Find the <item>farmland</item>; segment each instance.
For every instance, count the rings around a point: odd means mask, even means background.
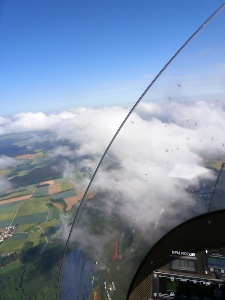
[[[10,299],[55,299],[60,260],[63,252],[63,245],[60,237],[61,219],[63,215],[67,216],[67,222],[70,221],[78,206],[82,197],[84,190],[76,189],[70,181],[63,177],[58,167],[58,161],[49,159],[48,156],[48,151],[57,146],[57,143],[53,144],[47,141],[41,142],[35,142],[32,147],[28,147],[31,137],[27,134],[19,134],[0,137],[1,142],[0,147],[0,155],[8,155],[19,162],[8,168],[0,169],[0,178],[2,178],[10,183],[10,187],[0,192],[0,232],[10,226],[15,226],[14,232],[6,236],[0,244],[0,255],[13,252],[17,254],[17,260],[0,268],[1,280],[0,285],[1,295],[5,300]],[[73,182],[78,181],[77,187],[82,185],[82,174],[74,174]],[[44,133],[48,136],[50,133]]]
[[[78,191],[77,189],[77,195],[75,196],[65,197],[64,200],[67,206],[66,210],[69,211],[73,206],[74,205],[78,203],[78,200],[79,202],[82,198],[84,194],[84,191],[79,189]]]
[[[8,240],[3,243],[0,249],[0,254],[12,252],[12,248],[14,253],[15,250],[16,251],[20,251],[23,247],[26,241],[26,239],[23,239],[11,241],[9,238]]]
[[[48,196],[49,192],[48,194],[48,188],[47,186],[43,186],[41,187],[37,187],[37,188],[34,194],[34,197],[37,197]]]
[[[0,178],[5,176],[6,175],[10,173],[10,170],[5,169],[7,170],[3,169],[1,170],[0,171]]]
[[[51,195],[59,193],[62,191],[61,187],[59,183],[57,183],[55,184],[49,185],[48,190],[48,194]]]
[[[12,203],[23,200],[29,199],[32,195],[33,194],[29,194],[27,195],[21,196],[9,198],[3,198],[5,199],[0,201],[0,205]]]

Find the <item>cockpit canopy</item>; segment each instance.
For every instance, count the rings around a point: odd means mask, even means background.
[[[132,281],[142,261],[149,251],[164,235],[184,222],[209,212],[214,212],[225,209],[225,133],[225,9],[223,9],[192,39],[163,71],[148,91],[132,109],[107,149],[94,175],[74,221],[68,242],[61,271],[58,299],[125,299]]]

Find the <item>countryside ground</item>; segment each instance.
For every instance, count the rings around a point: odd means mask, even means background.
[[[9,155],[19,163],[7,168],[0,169],[0,178],[11,182],[11,187],[0,193],[0,233],[8,226],[16,226],[13,234],[4,239],[0,244],[0,257],[12,252],[17,255],[15,260],[0,266],[0,273],[1,277],[0,290],[5,292],[0,295],[6,299],[55,299],[59,271],[59,267],[62,256],[65,239],[61,240],[61,220],[65,218],[67,223],[73,216],[80,203],[85,190],[82,186],[82,174],[74,174],[74,178],[73,183],[62,175],[57,168],[57,161],[47,160],[48,152],[57,146],[50,143],[36,143],[31,151],[28,151],[29,139],[29,134],[18,135],[0,137],[0,155]]]

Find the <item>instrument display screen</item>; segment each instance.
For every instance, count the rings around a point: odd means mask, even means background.
[[[193,280],[189,280],[184,278],[171,278],[163,275],[159,275],[157,279],[155,279],[158,283],[154,286],[159,288],[157,289],[153,289],[153,294],[156,293],[159,299],[175,299],[172,297],[179,297],[179,299],[205,299],[209,300],[218,299],[225,299],[225,285],[223,284],[217,286],[217,284],[213,282]],[[215,298],[215,295],[218,295],[218,298]]]
[[[208,267],[211,268],[225,269],[225,258],[221,257],[223,258],[219,257],[210,257],[209,255],[208,260]]]
[[[171,260],[170,265],[171,270],[179,270],[183,271],[196,272],[197,270],[197,263],[196,259],[191,259],[179,258],[175,258]]]

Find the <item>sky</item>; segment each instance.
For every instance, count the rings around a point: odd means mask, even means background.
[[[69,1],[50,0],[46,1],[28,0],[0,0],[0,100],[1,106],[0,115],[4,117],[23,112],[55,112],[76,107],[93,107],[119,105],[130,105],[134,103],[149,83],[157,74],[175,52],[187,39],[223,1],[216,0],[143,0],[139,1],[129,0],[81,0]]]

